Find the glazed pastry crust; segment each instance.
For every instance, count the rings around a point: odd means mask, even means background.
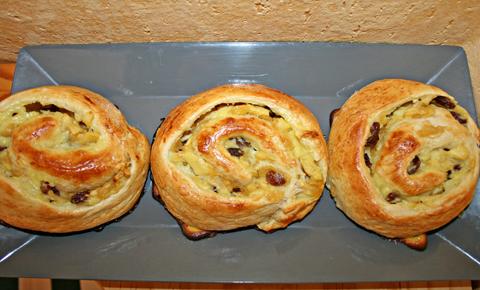
[[[54,233],[76,232],[93,228],[118,218],[132,209],[140,197],[146,177],[148,166],[149,148],[147,139],[140,131],[128,125],[122,113],[111,103],[103,97],[88,90],[71,86],[48,86],[28,90],[15,94],[0,102],[0,164],[0,220],[14,227],[36,231]]]
[[[322,193],[327,171],[327,149],[319,125],[310,111],[295,99],[283,93],[261,85],[242,85],[220,86],[192,97],[171,111],[157,132],[152,148],[151,161],[152,174],[160,197],[171,214],[183,223],[201,230],[214,231],[228,230],[255,225],[266,232],[285,227],[292,222],[303,218],[314,206]],[[265,167],[282,173],[285,184],[269,185],[266,179]],[[294,153],[295,149],[304,155],[301,162]],[[303,164],[311,174],[308,179],[302,169]],[[239,147],[232,150],[232,155],[225,149],[229,146]],[[284,126],[285,132],[280,131],[278,126]]]
[[[459,215],[472,200],[479,172],[479,160],[478,147],[479,133],[476,124],[464,109],[457,104],[454,98],[439,88],[417,82],[398,79],[387,79],[371,83],[354,94],[335,115],[329,138],[329,175],[327,184],[338,207],[348,216],[360,225],[389,238],[411,238],[441,227]],[[375,122],[379,125],[378,141],[370,140]],[[377,144],[369,147],[368,142]],[[445,98],[435,100],[439,95]]]

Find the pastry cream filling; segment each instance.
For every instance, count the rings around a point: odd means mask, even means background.
[[[0,176],[8,178],[24,193],[28,193],[30,197],[39,199],[52,204],[66,206],[71,205],[84,206],[93,205],[107,198],[112,192],[116,192],[123,187],[128,180],[131,170],[131,162],[125,162],[114,175],[112,180],[97,187],[79,192],[71,192],[60,190],[56,187],[56,179],[34,168],[15,168],[13,162],[14,154],[10,152],[12,143],[12,135],[18,128],[44,117],[49,117],[56,121],[56,126],[47,138],[39,138],[31,141],[33,148],[42,151],[54,150],[61,153],[67,153],[74,150],[82,150],[92,152],[98,151],[100,147],[104,147],[102,138],[98,132],[92,128],[93,116],[89,115],[79,121],[73,112],[50,105],[45,106],[39,103],[34,103],[24,106],[16,107],[0,114]]]
[[[290,192],[297,198],[314,199],[314,194],[323,183],[324,178],[318,165],[319,161],[307,147],[286,120],[274,113],[268,108],[250,104],[232,104],[218,106],[197,120],[189,131],[185,132],[170,150],[169,159],[172,164],[192,180],[199,188],[224,196],[234,198],[248,198],[254,200],[264,200],[270,202],[280,202],[286,198],[285,193]]]
[[[452,108],[446,108],[435,104],[431,101],[437,96],[425,96],[398,107],[390,113],[379,117],[377,122],[380,126],[378,142],[373,146],[365,145],[366,163],[370,162],[370,172],[376,187],[381,193],[385,200],[393,204],[405,202],[409,202],[409,206],[428,205],[430,196],[452,191],[460,184],[466,175],[473,170],[475,156],[471,152],[477,152],[476,140],[470,136],[466,121],[468,114],[464,109],[457,105]]]

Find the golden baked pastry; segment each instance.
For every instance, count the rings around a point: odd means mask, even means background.
[[[354,94],[335,114],[329,140],[329,174],[327,185],[336,201],[337,206],[348,216],[363,227],[390,238],[399,238],[411,247],[421,248],[426,245],[425,233],[438,228],[452,220],[464,210],[472,199],[479,172],[479,132],[476,124],[465,109],[458,105],[455,99],[444,91],[436,87],[412,81],[397,79],[387,79],[374,82]]]
[[[261,85],[238,84],[220,86],[192,97],[171,111],[157,132],[152,148],[151,165],[157,195],[161,198],[169,212],[183,224],[184,233],[191,238],[204,237],[210,231],[224,231],[254,225],[267,232],[286,227],[291,223],[304,217],[312,209],[322,193],[327,172],[327,149],[320,127],[312,113],[295,99],[283,93]]]
[[[97,94],[82,88],[66,86],[48,86],[28,90],[15,94],[0,102],[0,220],[15,227],[37,231],[55,233],[74,232],[92,228],[117,218],[130,210],[138,200],[144,184],[148,167],[149,148],[147,139],[136,129],[128,125],[121,112],[109,101]]]

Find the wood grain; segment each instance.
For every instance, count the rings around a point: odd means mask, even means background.
[[[320,284],[237,284],[221,283],[217,284],[207,283],[167,283],[145,282],[131,282],[101,281],[100,283],[105,290],[140,290],[144,289],[157,290],[171,290],[175,289],[182,290],[224,290],[247,289],[270,290],[296,290],[300,289],[311,290],[362,290],[372,289],[381,290],[472,290],[471,281],[449,281],[427,282],[389,282],[367,283],[342,283]]]
[[[51,281],[50,279],[46,279],[30,278],[29,279],[21,278],[20,280],[19,278],[18,289],[21,290],[50,290],[51,288]]]

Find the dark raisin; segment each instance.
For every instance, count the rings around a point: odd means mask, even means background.
[[[462,169],[461,165],[459,164],[455,164],[457,165],[454,165],[453,169],[456,171],[458,171]]]
[[[11,117],[12,116],[13,117],[17,115],[19,113],[16,112],[12,113]]]
[[[241,192],[241,189],[237,187],[236,187],[232,189],[232,192]]]
[[[42,180],[40,187],[41,192],[44,194],[48,194],[48,192],[50,189],[50,187],[49,182],[43,181]]]
[[[268,170],[266,174],[266,179],[268,183],[274,186],[280,186],[285,184],[286,182],[285,178],[279,173],[275,171],[271,170]]]
[[[467,123],[467,119],[464,119],[461,115],[456,112],[452,111],[450,111],[451,115],[461,124],[465,124]]]
[[[212,190],[217,193],[218,193],[217,187],[216,186],[212,186]]]
[[[7,147],[1,146],[0,147],[0,152],[5,151],[3,150],[7,149]]]
[[[336,114],[340,109],[341,108],[337,108],[333,110],[332,110],[329,116],[329,123],[330,127],[332,126],[333,122],[334,119]]]
[[[60,194],[59,190],[55,187],[51,187],[52,192],[56,195],[59,196],[60,196]]]
[[[50,183],[46,181],[42,181],[40,187],[41,192],[44,194],[48,194],[49,191],[52,191],[55,195],[60,196],[60,192],[59,191],[56,187],[49,184]]]
[[[370,137],[367,139],[366,146],[369,147],[373,148],[377,143],[379,139],[380,124],[378,122],[374,122],[371,127],[370,130]]]
[[[82,129],[87,130],[88,128],[86,124],[82,121],[81,122],[80,120],[79,125]]]
[[[430,104],[434,104],[434,105],[448,109],[454,109],[456,105],[447,97],[443,96],[438,96],[432,100]]]
[[[386,201],[392,204],[394,204],[398,202],[399,201],[398,198],[399,197],[397,193],[393,192],[390,192],[386,197]]]
[[[443,148],[443,150],[448,152],[449,151],[451,150],[448,148]]]
[[[242,150],[239,148],[227,148],[227,150],[232,156],[239,157],[243,156],[244,154],[243,150]]]
[[[277,114],[272,111],[270,111],[269,114],[270,117],[273,118],[281,118],[281,116]]]
[[[89,191],[84,191],[74,194],[71,198],[71,203],[72,203],[76,204],[81,203],[87,200],[90,193]]]
[[[410,163],[407,169],[407,172],[409,175],[413,174],[417,171],[421,164],[421,161],[419,157],[417,156],[416,155]]]
[[[447,173],[447,180],[450,180],[451,179],[451,175],[452,171],[450,170],[448,170]]]
[[[58,107],[54,104],[44,105],[39,102],[35,102],[24,106],[27,112],[29,112],[36,111],[41,113],[41,111],[58,112],[66,114],[70,116],[70,117],[74,117],[74,113],[70,111],[63,108]]]
[[[413,101],[409,101],[405,103],[400,106],[401,107],[407,107],[413,104]]]
[[[371,168],[372,164],[369,157],[367,153],[365,153],[364,156],[365,162],[367,167],[370,168]]]
[[[242,137],[236,137],[235,140],[236,145],[240,147],[250,147],[251,145],[251,143],[246,140]]]

